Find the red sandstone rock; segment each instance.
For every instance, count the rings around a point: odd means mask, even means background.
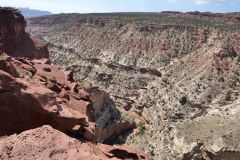
[[[87,115],[89,121],[94,121],[93,110],[93,109],[90,102],[85,101],[80,99],[81,100],[78,100],[74,98],[70,97],[70,100],[68,104],[70,107],[78,111],[83,114]]]
[[[49,82],[51,83],[49,83],[46,85],[47,87],[48,88],[55,92],[57,92],[57,93],[61,92],[61,90],[57,84],[53,83]]]
[[[64,134],[54,129],[49,126],[45,126],[32,130],[26,131],[18,135],[13,135],[9,137],[0,140],[0,159],[10,160],[13,159],[24,159],[28,160],[35,159],[39,160],[46,159],[44,160],[53,159],[60,159],[73,160],[77,159],[86,160],[104,160],[113,159],[117,160],[122,159],[132,159],[147,160],[146,156],[135,150],[129,147],[111,146],[99,144],[98,145],[77,140],[78,139],[71,138]]]
[[[4,71],[9,73],[10,74],[15,77],[18,77],[19,75],[18,71],[17,71],[12,62],[9,61],[11,61],[10,57],[6,58],[1,58],[0,63],[0,69]]]
[[[79,95],[81,99],[85,100],[90,101],[90,94],[84,90],[83,91],[82,89],[78,91],[78,95]]]
[[[57,94],[54,92],[48,89],[43,85],[34,80],[16,79],[7,73],[0,70],[0,85],[2,89],[0,93],[0,135],[4,135],[9,134],[20,132],[25,130],[38,127],[42,125],[47,124],[52,125],[53,127],[63,131],[71,131],[74,126],[86,121],[85,120],[86,116],[83,114],[69,107],[65,104],[59,104],[56,100]]]
[[[69,94],[64,90],[62,90],[59,94],[59,95],[60,98],[64,98],[68,100],[69,100]]]
[[[46,124],[52,125],[53,127],[63,131],[71,131],[74,126],[85,122],[85,118],[92,119],[92,110],[90,106],[91,102],[87,102],[80,99],[78,100],[71,96],[77,93],[74,93],[70,91],[64,93],[70,97],[62,96],[66,99],[62,101],[57,100],[58,94],[66,83],[71,83],[66,81],[65,80],[64,70],[63,72],[56,66],[51,66],[55,72],[50,74],[41,69],[49,65],[44,62],[39,61],[30,61],[26,59],[24,61],[17,58],[7,57],[0,57],[0,84],[1,88],[0,97],[1,101],[0,102],[1,109],[0,110],[0,130],[4,130],[0,134],[9,134],[41,126],[41,125]],[[41,81],[43,76],[50,81],[53,76],[59,77],[57,85],[51,82],[47,82],[46,87]],[[28,76],[29,70],[37,70],[29,75]],[[19,79],[18,78],[20,73],[25,75]],[[50,84],[53,84],[51,88]],[[71,100],[70,104],[68,101]]]
[[[47,45],[43,42],[42,41],[35,38],[32,38],[25,32],[26,22],[23,17],[19,11],[11,8],[0,8],[0,53],[5,52],[10,55],[20,57],[27,57],[32,59],[35,58],[48,58],[49,54],[47,49]]]
[[[77,93],[78,93],[78,84],[75,82],[71,82],[73,83],[69,83],[69,85],[68,85],[71,91]]]
[[[65,71],[66,79],[69,81],[73,82],[74,81],[73,76],[73,72],[71,71]]]

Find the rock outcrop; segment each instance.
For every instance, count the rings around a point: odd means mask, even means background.
[[[19,11],[12,8],[0,8],[0,24],[1,22],[0,29],[0,53],[5,52],[13,56],[22,56],[27,57],[32,59],[35,58],[48,58],[49,54],[48,51],[47,46],[43,41],[35,39],[35,38],[32,39],[29,34],[25,32],[26,22],[23,17]]]
[[[49,124],[55,128],[65,132],[70,131],[75,127],[85,127],[88,121],[93,121],[93,110],[91,107],[91,101],[82,100],[76,87],[74,91],[74,87],[78,86],[73,82],[68,81],[66,76],[63,71],[46,59],[30,61],[23,58],[19,59],[6,56],[0,59],[0,80],[1,91],[0,95],[1,103],[0,101],[1,110],[0,114],[1,116],[0,135],[18,133],[25,130],[35,128],[45,124]]]
[[[19,159],[32,160],[30,159],[43,160],[41,159],[50,160],[62,159],[71,160],[77,159],[98,160],[106,160],[110,159],[119,160],[127,159],[140,160],[146,160],[145,156],[136,150],[125,146],[110,146],[102,144],[97,145],[92,143],[85,142],[72,138],[57,130],[56,130],[49,126],[44,126],[33,130],[29,130],[22,133],[18,135],[13,135],[6,138],[0,139],[0,159],[8,160]]]

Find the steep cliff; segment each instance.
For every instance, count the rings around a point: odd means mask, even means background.
[[[13,56],[22,56],[27,57],[32,59],[35,58],[48,58],[48,54],[47,45],[43,42],[39,40],[35,39],[32,39],[29,34],[25,32],[26,22],[23,17],[19,11],[11,8],[0,8],[0,24],[1,22],[0,29],[0,53],[5,52]]]

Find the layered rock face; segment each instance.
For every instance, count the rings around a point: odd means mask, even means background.
[[[135,125],[131,123],[123,123],[119,117],[119,111],[112,104],[113,102],[109,95],[95,87],[85,87],[78,82],[74,81],[73,74],[70,70],[66,71],[54,64],[48,59],[36,59],[46,55],[36,55],[35,50],[28,50],[27,55],[21,54],[22,49],[16,47],[12,53],[12,48],[17,40],[13,38],[9,40],[9,44],[14,44],[8,50],[4,50],[7,54],[11,55],[16,52],[19,57],[14,57],[3,54],[0,55],[0,159],[95,159],[148,159],[146,155],[130,147],[124,146],[112,146],[99,143],[102,142],[110,144],[114,144],[116,137]],[[10,23],[15,24],[19,24],[16,17],[20,17],[20,22],[25,21],[18,11],[7,8],[1,8],[0,12],[9,13],[4,16],[11,15],[16,18]],[[46,47],[46,45],[37,39],[28,39],[35,42],[30,45],[37,48],[36,44]],[[13,33],[19,33],[14,35],[21,38],[21,33],[17,31],[21,30],[25,34],[21,27]],[[9,21],[0,24],[2,29],[9,24]],[[25,41],[27,47],[29,41]],[[112,119],[111,123],[107,120]]]
[[[239,96],[240,86],[239,81],[240,70],[239,66],[240,54],[240,28],[238,19],[239,13],[219,14],[192,12],[184,14],[180,13],[165,12],[160,14],[145,14],[137,13],[115,14],[63,14],[30,19],[28,31],[35,35],[43,38],[49,43],[50,57],[53,61],[68,69],[73,69],[75,78],[82,84],[87,86],[96,85],[109,92],[114,103],[107,104],[120,110],[120,117],[126,121],[136,123],[137,128],[129,135],[122,135],[117,138],[118,142],[132,145],[142,149],[154,159],[221,159],[236,159],[239,154],[239,137],[237,133],[240,127],[237,123],[239,112]],[[106,110],[99,110],[102,114]],[[85,84],[86,81],[92,84]],[[102,122],[107,120],[103,118]]]
[[[47,47],[45,43],[39,40],[35,39],[31,39],[30,35],[25,32],[26,22],[20,12],[11,8],[0,8],[0,24],[1,22],[0,29],[0,53],[5,52],[13,56],[23,56],[31,58],[48,58],[48,52]]]

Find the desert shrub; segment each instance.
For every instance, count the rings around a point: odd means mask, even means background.
[[[144,134],[146,129],[144,125],[144,123],[140,122],[137,124],[138,131],[139,129],[139,134],[142,135]]]
[[[4,52],[0,52],[0,57],[4,57],[8,55]]]
[[[231,92],[230,90],[228,91],[227,92],[225,96],[225,101],[230,101],[231,99],[232,90]]]
[[[181,105],[183,105],[187,104],[187,98],[188,97],[185,96],[181,97],[181,99],[179,101]]]
[[[33,75],[32,72],[28,72],[27,74],[29,78],[29,79],[33,79]]]
[[[19,78],[24,78],[24,74],[22,72],[18,71],[17,72]]]
[[[212,100],[212,95],[210,94],[208,95],[207,96],[207,101],[209,104]]]

